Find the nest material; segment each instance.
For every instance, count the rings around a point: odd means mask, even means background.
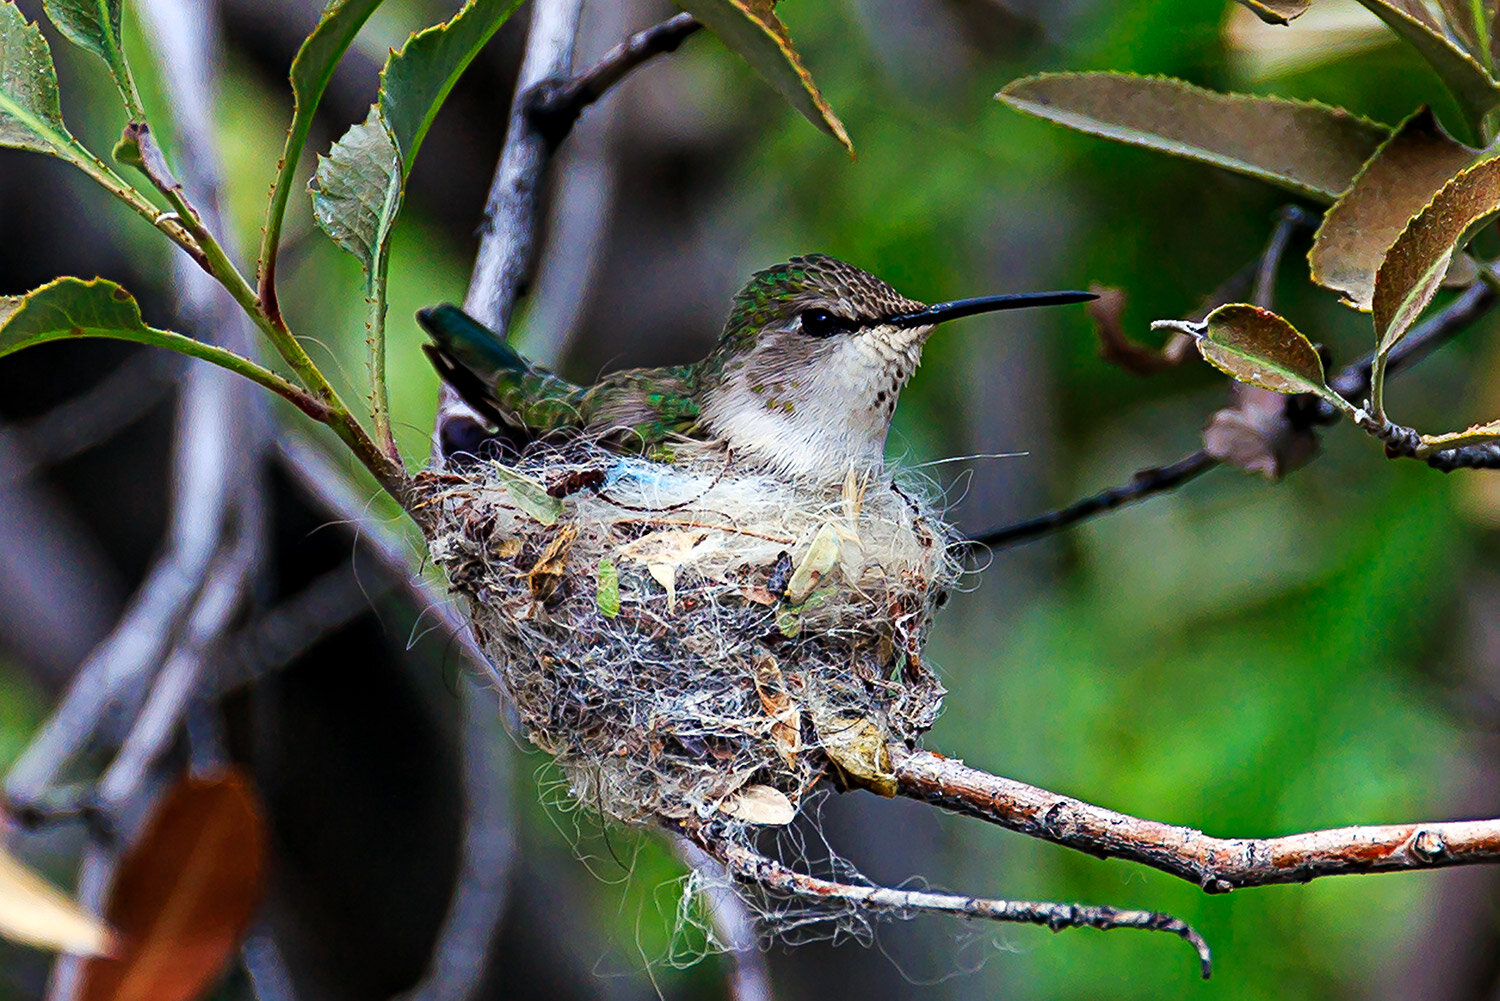
[[[944,690],[919,655],[933,611],[957,576],[944,527],[926,508],[889,481],[849,475],[841,487],[795,482],[738,467],[720,447],[696,443],[675,445],[669,462],[624,456],[582,441],[563,447],[536,444],[509,462],[479,462],[460,475],[433,476],[430,504],[440,513],[429,539],[432,557],[470,604],[471,618],[530,739],[562,765],[576,801],[624,822],[711,820],[731,826],[788,823],[811,788],[826,775],[891,793],[895,788],[886,747],[891,740],[912,741],[937,718]]]

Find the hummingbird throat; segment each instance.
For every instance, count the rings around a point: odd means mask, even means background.
[[[883,467],[886,438],[901,390],[918,367],[925,340],[933,328],[876,328],[853,336],[812,342],[801,336],[769,337],[724,366],[722,380],[704,394],[703,417],[708,429],[737,455],[789,476],[833,482],[841,481],[849,469],[864,470]]]

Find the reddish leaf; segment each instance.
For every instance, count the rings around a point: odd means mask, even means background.
[[[1085,306],[1090,319],[1094,324],[1100,344],[1100,355],[1103,360],[1135,375],[1148,376],[1181,365],[1191,354],[1194,341],[1191,336],[1177,331],[1161,348],[1150,347],[1131,339],[1124,329],[1123,314],[1126,298],[1123,290],[1092,283],[1089,290],[1099,297]]]
[[[1387,353],[1404,335],[1434,296],[1455,254],[1473,233],[1500,213],[1500,160],[1488,160],[1467,168],[1449,181],[1406,226],[1389,250],[1377,273],[1372,304],[1379,353]]]
[[[1317,454],[1319,445],[1316,433],[1309,429],[1295,427],[1285,414],[1285,396],[1274,391],[1242,384],[1236,386],[1237,406],[1216,412],[1203,433],[1204,451],[1220,461],[1276,480],[1306,464]]]
[[[1207,317],[1198,344],[1200,352],[1207,361],[1239,381],[1282,394],[1315,393],[1326,398],[1335,395],[1325,386],[1322,360],[1313,344],[1286,320],[1273,312],[1250,304],[1230,304],[1218,308]]]
[[[1446,135],[1428,108],[1422,108],[1402,123],[1389,141],[1367,162],[1351,186],[1325,216],[1309,256],[1314,282],[1346,294],[1346,303],[1362,310],[1370,310],[1376,274],[1386,254],[1406,225],[1456,173],[1471,165],[1481,154]]]
[[[117,959],[92,959],[85,965],[81,1001],[191,1001],[204,996],[220,977],[239,945],[261,898],[265,865],[266,837],[257,802],[248,779],[232,769],[209,778],[183,778],[167,794],[136,847],[125,857],[111,892],[107,915],[120,935],[122,948]]]
[[[775,0],[677,0],[678,4],[705,25],[727,46],[747,62],[797,110],[813,124],[837,140],[852,156],[854,151],[844,127],[817,87],[794,46],[786,28],[775,12]]]

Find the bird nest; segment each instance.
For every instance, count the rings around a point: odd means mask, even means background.
[[[889,743],[916,740],[940,712],[944,690],[920,655],[933,612],[957,578],[945,527],[924,504],[885,478],[849,473],[840,486],[795,482],[743,467],[720,447],[687,441],[649,459],[618,454],[594,442],[531,445],[519,455],[426,477],[430,554],[469,603],[471,619],[530,740],[557,759],[577,802],[623,822],[704,823],[746,836],[758,825],[787,824],[822,778],[893,794]]]

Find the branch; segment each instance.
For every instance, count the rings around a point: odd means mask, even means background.
[[[1067,928],[1091,927],[1103,930],[1129,928],[1173,933],[1193,946],[1199,956],[1201,976],[1207,980],[1211,973],[1211,955],[1205,942],[1189,925],[1172,916],[1156,912],[1062,903],[990,899],[924,891],[841,883],[797,872],[740,844],[717,838],[701,827],[683,831],[704,851],[721,861],[736,880],[780,895],[797,897],[821,903],[842,903],[862,911],[903,915],[914,912],[940,912],[1009,923],[1038,924],[1057,931]]]
[[[971,537],[968,544],[998,548],[1042,537],[1086,519],[1179,487],[1220,463],[1201,449],[1164,466],[1138,471],[1128,482],[1062,508]],[[1411,367],[1492,311],[1500,301],[1500,292],[1486,282],[1478,282],[1464,291],[1452,303],[1417,327],[1391,351],[1386,372],[1392,375]],[[1436,453],[1425,460],[1431,466],[1444,472],[1459,468],[1500,468],[1500,445],[1478,445]],[[1374,355],[1368,355],[1342,369],[1328,384],[1337,392],[1355,405],[1369,392]],[[1329,425],[1337,422],[1341,415],[1331,406],[1308,395],[1287,397],[1287,416],[1293,423]],[[1406,429],[1389,424],[1391,438],[1399,438]]]
[[[1000,548],[1047,535],[1089,518],[1176,488],[1218,465],[1219,461],[1200,449],[1166,466],[1148,468],[1135,473],[1128,483],[1110,488],[1060,509],[972,537],[965,545]]]
[[[681,13],[633,35],[608,52],[592,68],[566,79],[541,80],[527,95],[527,110],[532,124],[547,140],[554,151],[568,134],[584,109],[601,98],[608,90],[641,64],[657,56],[675,51],[687,37],[703,27],[691,14]]]
[[[1246,887],[1305,882],[1324,876],[1434,868],[1500,862],[1500,819],[1339,828],[1271,838],[1214,838],[1194,829],[1128,816],[968,766],[934,752],[890,746],[899,794],[1102,858],[1116,858],[1136,862],[1196,884],[1209,894]]]

